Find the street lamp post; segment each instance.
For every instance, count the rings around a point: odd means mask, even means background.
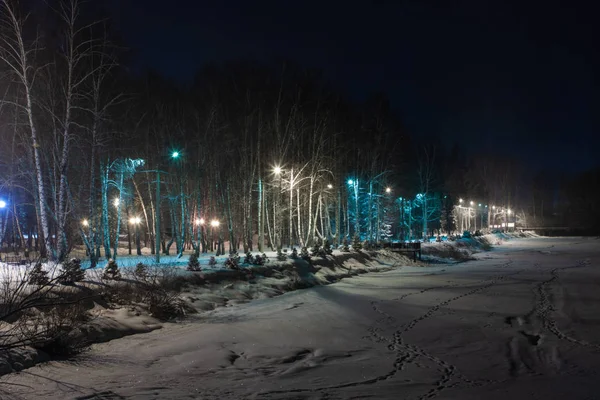
[[[141,255],[141,247],[139,231],[139,226],[141,222],[141,218],[139,217],[131,217],[129,221],[135,228],[136,253],[137,255]]]
[[[214,219],[211,222],[211,239],[213,243],[215,242],[214,233],[216,229],[218,233],[218,230],[220,223],[218,220]],[[221,245],[220,234],[218,234],[219,241],[218,242],[217,247],[217,251],[216,256],[219,256],[221,253]]]
[[[478,230],[477,229],[476,221],[476,217],[477,215],[476,210],[473,206],[474,204],[473,200],[472,202],[471,200],[469,204],[472,207],[469,207],[469,229],[470,227],[470,218],[471,220],[470,212],[473,207],[474,212],[474,218],[473,216],[474,226],[474,231]]]

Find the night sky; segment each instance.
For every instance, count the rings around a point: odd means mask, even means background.
[[[248,58],[264,61],[282,58],[292,59],[305,66],[321,68],[329,80],[355,100],[363,100],[372,92],[385,91],[411,135],[439,137],[448,145],[459,141],[467,150],[511,154],[530,163],[533,169],[547,168],[576,171],[599,165],[600,131],[598,77],[600,69],[599,45],[600,31],[593,23],[598,11],[575,1],[517,1],[513,0],[427,1],[255,1],[233,0],[202,1],[182,0],[112,0],[117,27],[131,50],[137,72],[150,68],[183,84],[190,82],[197,68],[208,62]]]

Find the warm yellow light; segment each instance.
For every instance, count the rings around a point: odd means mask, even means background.
[[[463,200],[461,197],[459,200],[459,203],[462,203],[463,201]]]
[[[470,201],[470,205],[473,205],[475,203],[472,201]]]
[[[202,218],[198,218],[200,219],[196,219],[195,222],[196,225],[203,225],[205,222],[206,221]]]
[[[82,221],[82,225],[87,227],[89,224],[89,223],[87,219],[85,219]]]
[[[391,193],[391,188],[387,187],[385,191],[387,192],[385,193]]]
[[[212,220],[211,222],[211,226],[214,227],[218,227],[220,224],[221,223],[217,220]]]
[[[119,198],[115,198],[113,201],[114,206],[117,207],[118,207],[120,203],[120,199]]]
[[[333,185],[332,184],[328,184],[327,187],[328,189],[332,189],[333,187]]]
[[[274,174],[278,175],[281,174],[282,170],[280,166],[275,166],[273,170]]]

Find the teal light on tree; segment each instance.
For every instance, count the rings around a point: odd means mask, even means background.
[[[171,155],[172,158],[175,159],[179,158],[180,154],[178,151],[173,151]]]

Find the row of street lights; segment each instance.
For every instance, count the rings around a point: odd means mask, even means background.
[[[488,220],[487,222],[488,228],[494,225],[490,219],[490,213],[488,205],[482,205],[482,203],[477,203],[477,207],[474,201],[469,201],[467,206],[463,206],[464,200],[461,198],[459,198],[459,208],[466,209],[469,215],[469,221],[470,219],[471,210],[475,211],[474,212],[474,216],[475,230],[477,230],[477,211],[483,207],[483,209],[487,209],[488,213]],[[498,207],[494,205],[491,208],[495,213],[497,209],[501,213],[505,213],[505,216],[509,216],[514,212],[509,208]],[[483,211],[480,214],[480,228],[483,228]],[[508,218],[505,218],[505,226],[508,227]],[[464,221],[461,218],[461,224],[462,226]],[[461,226],[461,230],[466,227]]]

